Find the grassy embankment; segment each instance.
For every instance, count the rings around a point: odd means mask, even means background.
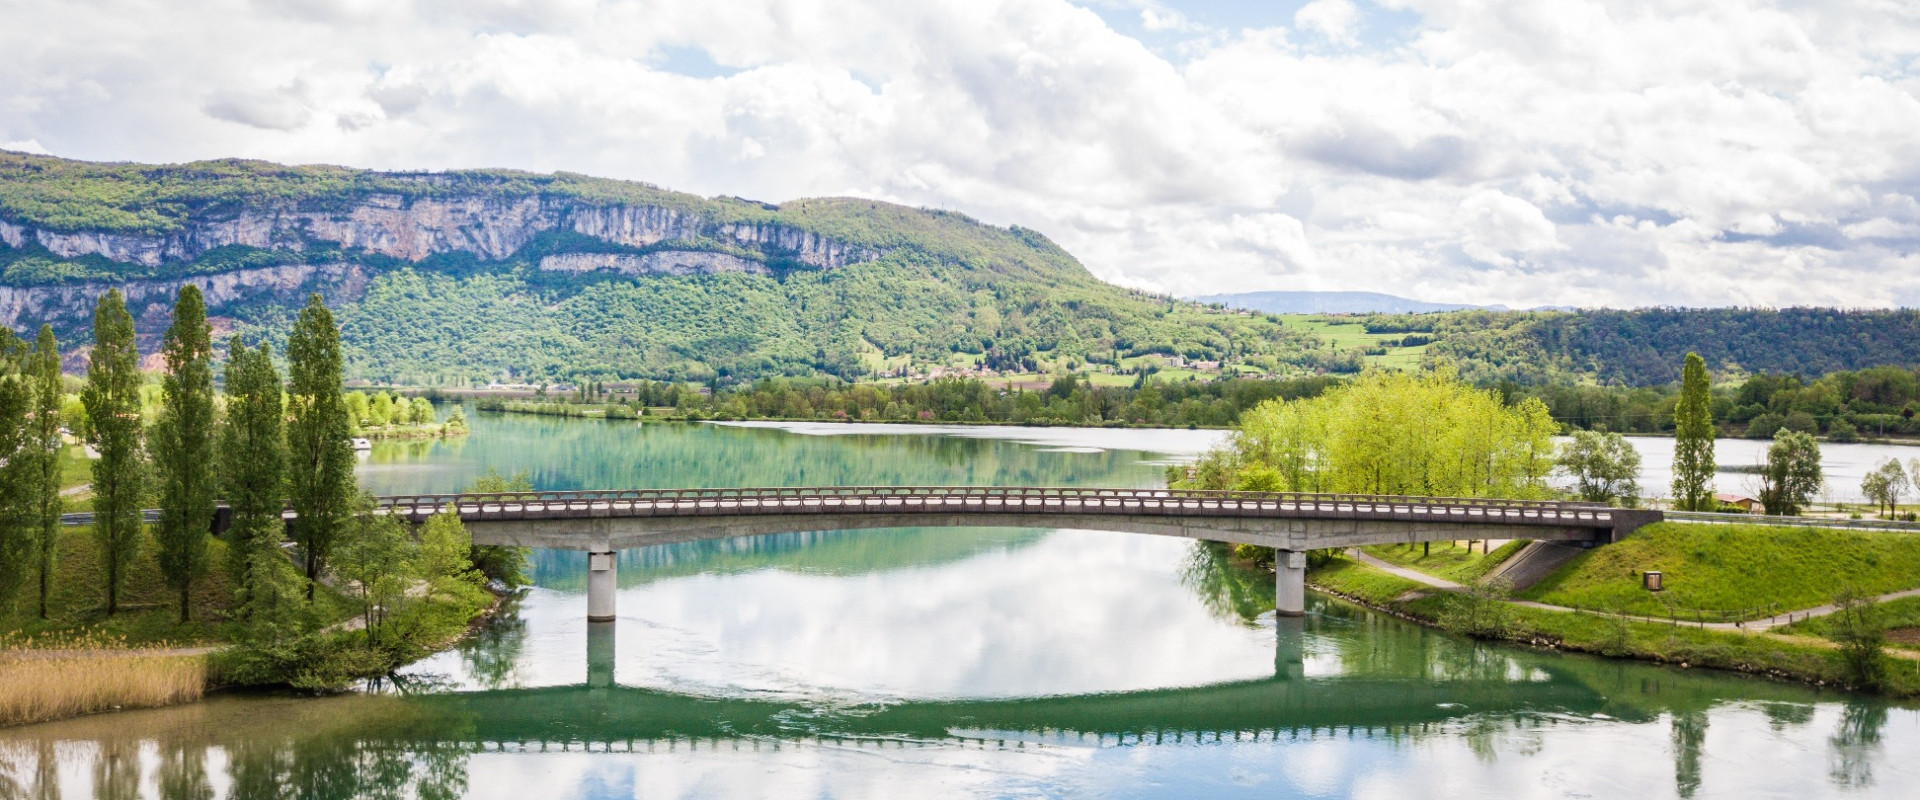
[[[1487,553],[1474,546],[1452,541],[1432,542],[1430,548],[1420,544],[1404,545],[1381,545],[1364,548],[1368,554],[1385,561],[1458,583],[1466,583],[1477,580],[1498,566],[1529,543],[1525,540],[1511,540]]]
[[[1625,540],[1584,554],[1519,596],[1548,604],[1623,611],[1650,616],[1666,616],[1670,608],[1725,612],[1749,611],[1745,618],[1758,618],[1827,604],[1846,587],[1872,596],[1920,586],[1920,538],[1910,534],[1746,525],[1691,525],[1664,523],[1646,528]],[[1665,591],[1655,594],[1641,588],[1641,573],[1650,569],[1663,572]]]
[[[1690,526],[1668,523],[1650,527],[1628,539],[1581,556],[1519,596],[1547,603],[1665,615],[1666,605],[1639,588],[1639,570],[1662,569],[1672,593],[1701,608],[1732,611],[1771,604],[1795,610],[1827,603],[1849,583],[1865,592],[1882,593],[1920,586],[1920,537],[1842,531],[1752,526]],[[1826,633],[1819,619],[1791,627],[1785,636],[1631,621],[1609,614],[1557,612],[1507,605],[1505,626],[1497,638],[1532,645],[1691,666],[1716,668],[1829,685],[1848,685],[1851,673],[1840,652],[1824,642],[1802,638]],[[1464,600],[1338,555],[1319,561],[1308,577],[1316,586],[1424,623],[1438,625]],[[1883,656],[1884,692],[1897,696],[1920,696],[1920,662]],[[1499,560],[1485,556],[1441,559],[1438,546],[1428,565],[1451,579],[1490,569]],[[1899,640],[1920,620],[1920,603],[1899,600],[1881,609],[1892,639]],[[1379,558],[1399,550],[1398,563],[1410,564],[1420,551],[1389,547],[1369,550]]]

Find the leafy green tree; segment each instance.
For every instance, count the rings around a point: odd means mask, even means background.
[[[1761,485],[1759,498],[1768,515],[1785,516],[1797,515],[1809,505],[1824,485],[1819,444],[1810,433],[1781,430],[1770,447],[1760,473]]]
[[[1835,598],[1834,604],[1837,608],[1828,625],[1829,637],[1839,645],[1851,680],[1860,688],[1877,688],[1884,678],[1883,652],[1885,637],[1885,623],[1874,598],[1849,586]]]
[[[93,322],[93,347],[90,355],[86,385],[81,394],[88,421],[89,440],[99,455],[92,465],[95,523],[106,580],[106,611],[109,616],[117,613],[120,594],[139,545],[142,509],[147,495],[147,469],[143,455],[140,392],[141,382],[133,321],[118,290],[111,289],[97,301]]]
[[[298,317],[288,343],[290,381],[288,438],[288,495],[296,515],[294,530],[303,552],[310,599],[337,537],[352,515],[355,494],[351,426],[342,392],[343,365],[338,328],[318,293],[313,295]]]
[[[355,391],[346,394],[344,398],[348,408],[349,417],[352,427],[356,431],[371,425],[369,414],[369,402],[367,396],[364,392]]]
[[[1545,479],[1553,466],[1552,436],[1558,428],[1541,402],[1529,397],[1510,407],[1495,392],[1473,389],[1446,372],[1419,374],[1372,371],[1315,397],[1266,401],[1242,415],[1239,426],[1224,446],[1209,453],[1197,467],[1203,488],[1233,489],[1247,468],[1258,465],[1277,475],[1279,488],[1288,491],[1478,497],[1532,498],[1547,495]],[[1276,485],[1261,472],[1262,485]]]
[[[30,365],[30,378],[35,385],[34,438],[33,456],[36,460],[37,481],[33,487],[36,555],[38,614],[41,619],[48,619],[56,552],[60,535],[63,501],[60,491],[59,455],[63,447],[61,431],[64,394],[59,346],[51,326],[43,324],[39,331]]]
[[[1863,477],[1861,487],[1863,495],[1873,502],[1889,516],[1897,511],[1898,503],[1900,499],[1910,486],[1910,477],[1897,459],[1888,459]]]
[[[394,517],[372,513],[371,497],[355,498],[360,511],[348,518],[336,543],[335,556],[328,566],[329,572],[348,586],[360,598],[365,628],[370,642],[379,642],[384,621],[400,614],[407,599],[407,588],[418,577],[416,548],[404,523]]]
[[[472,545],[468,554],[474,567],[488,580],[497,581],[510,588],[525,586],[530,582],[526,575],[529,564],[529,557],[526,548],[490,545]],[[462,490],[463,493],[478,493],[482,494],[533,491],[530,474],[524,471],[516,473],[510,477],[502,475],[490,465],[487,471]]]
[[[35,550],[34,541],[37,525],[32,515],[34,484],[38,476],[37,463],[32,456],[34,444],[31,421],[35,390],[27,373],[29,350],[10,330],[0,329],[0,607],[6,607],[24,584]]]
[[[1716,433],[1712,420],[1709,378],[1704,361],[1698,354],[1689,352],[1683,365],[1681,394],[1674,413],[1676,443],[1673,467],[1672,493],[1675,508],[1688,511],[1708,511],[1714,508],[1712,479],[1715,471],[1714,444]]]
[[[282,385],[267,344],[250,351],[237,336],[231,340],[225,373],[226,419],[220,431],[220,476],[232,516],[229,532],[229,568],[237,594],[237,607],[249,618],[278,599],[278,594],[264,584],[284,572],[285,560],[278,547],[287,534],[282,512],[285,505],[287,448],[285,439]]]
[[[382,428],[394,423],[394,406],[391,396],[385,392],[377,392],[373,394],[369,409],[369,420],[371,427]]]
[[[412,422],[418,425],[429,425],[434,423],[436,414],[431,402],[424,397],[416,397],[411,400]]]
[[[1570,440],[1562,444],[1557,464],[1574,480],[1577,495],[1587,502],[1617,503],[1630,508],[1638,505],[1640,491],[1637,479],[1641,466],[1641,456],[1620,434],[1600,431],[1574,431]]]
[[[207,569],[207,542],[215,507],[214,434],[214,400],[211,332],[200,290],[190,283],[180,290],[171,323],[161,346],[167,369],[162,381],[162,409],[149,441],[159,486],[160,518],[157,529],[158,563],[167,585],[178,593],[181,622],[190,619],[192,586]]]
[[[483,583],[486,579],[475,567],[470,555],[473,547],[471,535],[464,526],[456,509],[450,505],[439,513],[434,514],[420,528],[416,572],[429,581],[448,579],[478,584]]]

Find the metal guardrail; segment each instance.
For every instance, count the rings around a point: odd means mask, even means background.
[[[467,520],[508,519],[532,520],[595,517],[667,517],[827,513],[1000,513],[1123,514],[1169,516],[1393,519],[1608,529],[1615,525],[1614,508],[1588,503],[1465,498],[1149,489],[942,486],[938,487],[770,487],[399,495],[375,497],[375,511],[421,521],[452,506]],[[64,514],[65,525],[92,525],[93,513]],[[147,510],[146,521],[157,522],[158,511]]]
[[[1862,520],[1809,517],[1794,517],[1704,512],[1665,511],[1665,519],[1676,522],[1699,524],[1754,524],[1759,525],[1906,532],[1920,533],[1920,522],[1910,522],[1886,520]]]
[[[1595,504],[1465,498],[1143,489],[1097,489],[1018,487],[781,487],[417,495],[382,497],[377,501],[385,511],[421,520],[452,505],[467,519],[530,519],[593,516],[705,516],[812,513],[1028,513],[1129,514],[1206,517],[1232,516],[1409,519],[1601,528],[1614,526],[1612,510]]]

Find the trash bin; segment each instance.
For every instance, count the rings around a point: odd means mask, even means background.
[[[1647,571],[1643,573],[1643,588],[1648,591],[1655,592],[1663,591],[1663,576],[1661,572],[1657,571]]]

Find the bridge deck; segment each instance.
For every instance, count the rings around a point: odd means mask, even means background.
[[[1623,510],[1585,503],[1330,494],[1235,492],[1146,489],[1091,489],[1003,487],[822,487],[818,488],[750,488],[548,492],[390,496],[377,499],[381,510],[419,522],[452,506],[465,521],[556,520],[579,518],[693,517],[816,514],[851,515],[952,514],[1093,515],[1307,519],[1354,519],[1495,524],[1568,528],[1615,529]]]

